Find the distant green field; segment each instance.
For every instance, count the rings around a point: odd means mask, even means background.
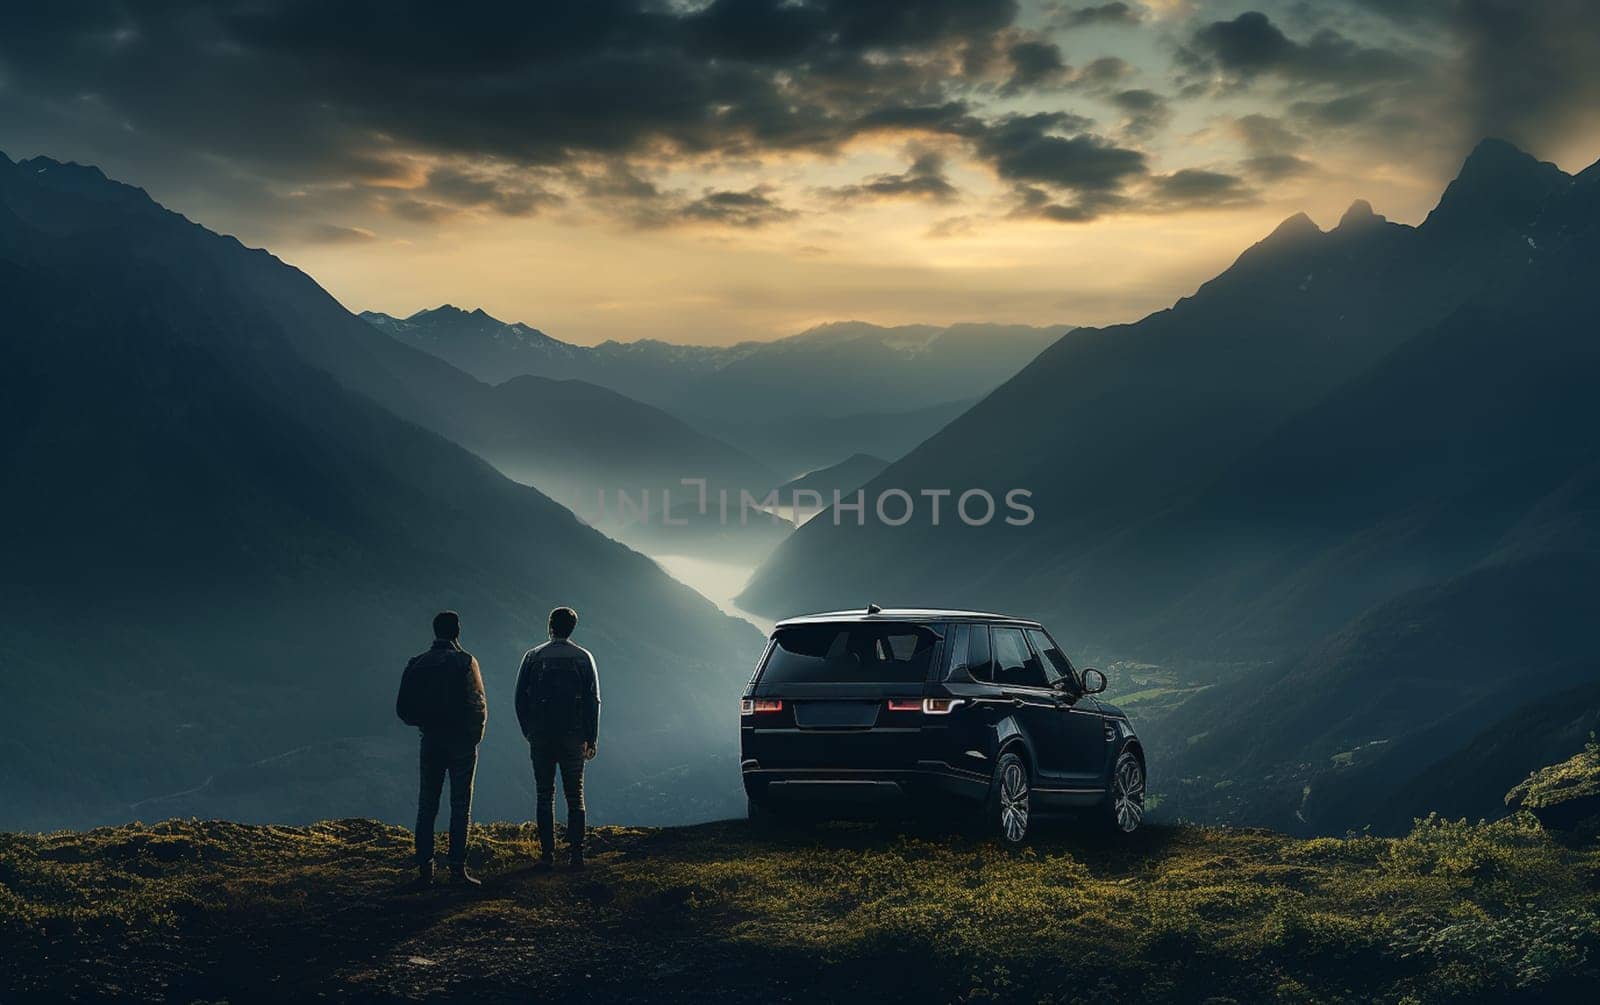
[[[1261,830],[1155,827],[1124,843],[1063,830],[1045,833],[1021,854],[942,832],[847,824],[770,837],[737,822],[671,829],[601,828],[588,872],[532,873],[532,828],[507,824],[474,829],[472,864],[486,879],[481,892],[448,887],[402,893],[410,835],[404,830],[357,819],[296,828],[185,821],[46,835],[0,835],[0,1001],[70,996],[110,1000],[399,999],[761,1001],[1315,1001],[1587,1000],[1600,971],[1600,854],[1593,844],[1563,845],[1522,816],[1490,824],[1423,822],[1407,838],[1294,839]]]
[[[1197,679],[1189,673],[1152,664],[1122,661],[1108,664],[1107,671],[1110,682],[1106,696],[1109,700],[1131,712],[1143,715],[1158,715],[1177,707],[1190,697],[1210,687],[1210,678]]]

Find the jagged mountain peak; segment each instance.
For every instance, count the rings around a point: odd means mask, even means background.
[[[1495,137],[1488,137],[1479,141],[1469,153],[1457,175],[1457,180],[1498,179],[1536,171],[1547,171],[1554,168],[1555,173],[1563,173],[1553,165],[1543,162],[1509,141]]]
[[[1324,232],[1303,210],[1285,219],[1264,239],[1255,247],[1280,247],[1299,243],[1322,236]]]
[[[18,174],[45,188],[123,205],[168,212],[156,203],[144,189],[108,178],[100,168],[71,161],[64,162],[45,156],[37,156],[12,163],[0,153],[0,160],[6,160]]]
[[[495,320],[480,308],[469,311],[449,303],[445,303],[436,308],[419,310],[405,319],[410,322],[422,322],[469,318]]]
[[[1462,166],[1422,225],[1422,230],[1455,234],[1468,230],[1496,229],[1506,227],[1523,228],[1534,221],[1548,199],[1571,184],[1572,178],[1554,164],[1540,160],[1504,140],[1490,138],[1480,141],[1463,162]]]
[[[1386,222],[1386,217],[1376,213],[1370,203],[1364,199],[1355,199],[1344,213],[1335,229],[1339,231],[1347,231]]]

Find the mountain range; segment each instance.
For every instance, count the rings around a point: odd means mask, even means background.
[[[502,383],[522,375],[588,382],[673,413],[790,475],[841,460],[855,450],[873,450],[897,456],[916,445],[974,400],[1014,374],[1070,328],[983,324],[879,326],[854,321],[826,324],[787,338],[722,347],[678,345],[647,339],[629,343],[609,341],[590,347],[562,342],[527,324],[502,322],[483,312],[446,305],[400,318],[369,310],[362,318],[397,340],[440,357],[487,382]]]
[[[495,388],[382,334],[344,310],[309,278],[268,254],[206,230],[90,168],[39,158],[16,163],[0,156],[0,284],[7,364],[0,378],[4,495],[0,715],[0,828],[34,829],[120,820],[164,806],[283,822],[341,815],[352,772],[406,799],[379,809],[391,821],[409,818],[415,751],[391,711],[400,668],[430,641],[429,617],[443,607],[462,611],[465,645],[480,657],[492,707],[479,784],[480,816],[526,818],[532,777],[509,707],[520,652],[545,638],[545,613],[558,603],[575,606],[606,683],[607,744],[594,764],[593,815],[603,819],[696,819],[728,812],[739,790],[724,715],[759,648],[760,635],[663,574],[655,563],[583,525],[567,508],[505,476],[461,445],[528,433],[515,388]]]
[[[926,509],[904,527],[815,520],[800,529],[757,572],[738,603],[773,616],[840,604],[837,583],[849,583],[863,602],[992,607],[1044,617],[1080,657],[1160,662],[1208,689],[1152,727],[1185,777],[1250,785],[1289,780],[1276,795],[1242,794],[1252,820],[1294,816],[1320,831],[1396,820],[1392,797],[1520,704],[1600,677],[1580,608],[1557,597],[1594,595],[1595,579],[1600,363],[1586,285],[1600,259],[1600,167],[1571,176],[1498,140],[1479,144],[1421,226],[1394,225],[1357,201],[1331,231],[1295,215],[1192,296],[1133,325],[1077,330],[866,486],[1030,491],[1036,518],[1027,526],[931,524]],[[1548,603],[1509,603],[1546,583]],[[1483,598],[1497,596],[1505,618],[1483,617]],[[1185,809],[1204,813],[1208,797],[1198,790]],[[1440,644],[1413,645],[1413,627]]]

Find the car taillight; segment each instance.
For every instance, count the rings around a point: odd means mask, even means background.
[[[929,715],[939,715],[948,714],[962,703],[962,699],[929,697],[920,699],[888,699],[886,705],[888,710],[894,712],[914,712],[919,711]]]
[[[761,713],[769,713],[781,711],[782,707],[782,700],[768,699],[746,699],[741,699],[740,706],[741,715],[749,715]]]

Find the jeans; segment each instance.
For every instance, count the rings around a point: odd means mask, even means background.
[[[416,855],[419,866],[426,867],[432,864],[435,841],[435,827],[444,781],[447,773],[450,781],[449,863],[453,866],[463,866],[466,860],[467,836],[477,757],[476,745],[466,741],[436,740],[423,735],[420,756],[420,788],[415,836]]]
[[[582,848],[585,829],[585,806],[583,788],[584,759],[581,739],[571,738],[549,741],[536,741],[529,746],[536,784],[536,818],[542,854],[549,857],[554,851],[554,792],[556,771],[560,771],[562,787],[568,810],[567,832],[569,845],[576,851]]]

